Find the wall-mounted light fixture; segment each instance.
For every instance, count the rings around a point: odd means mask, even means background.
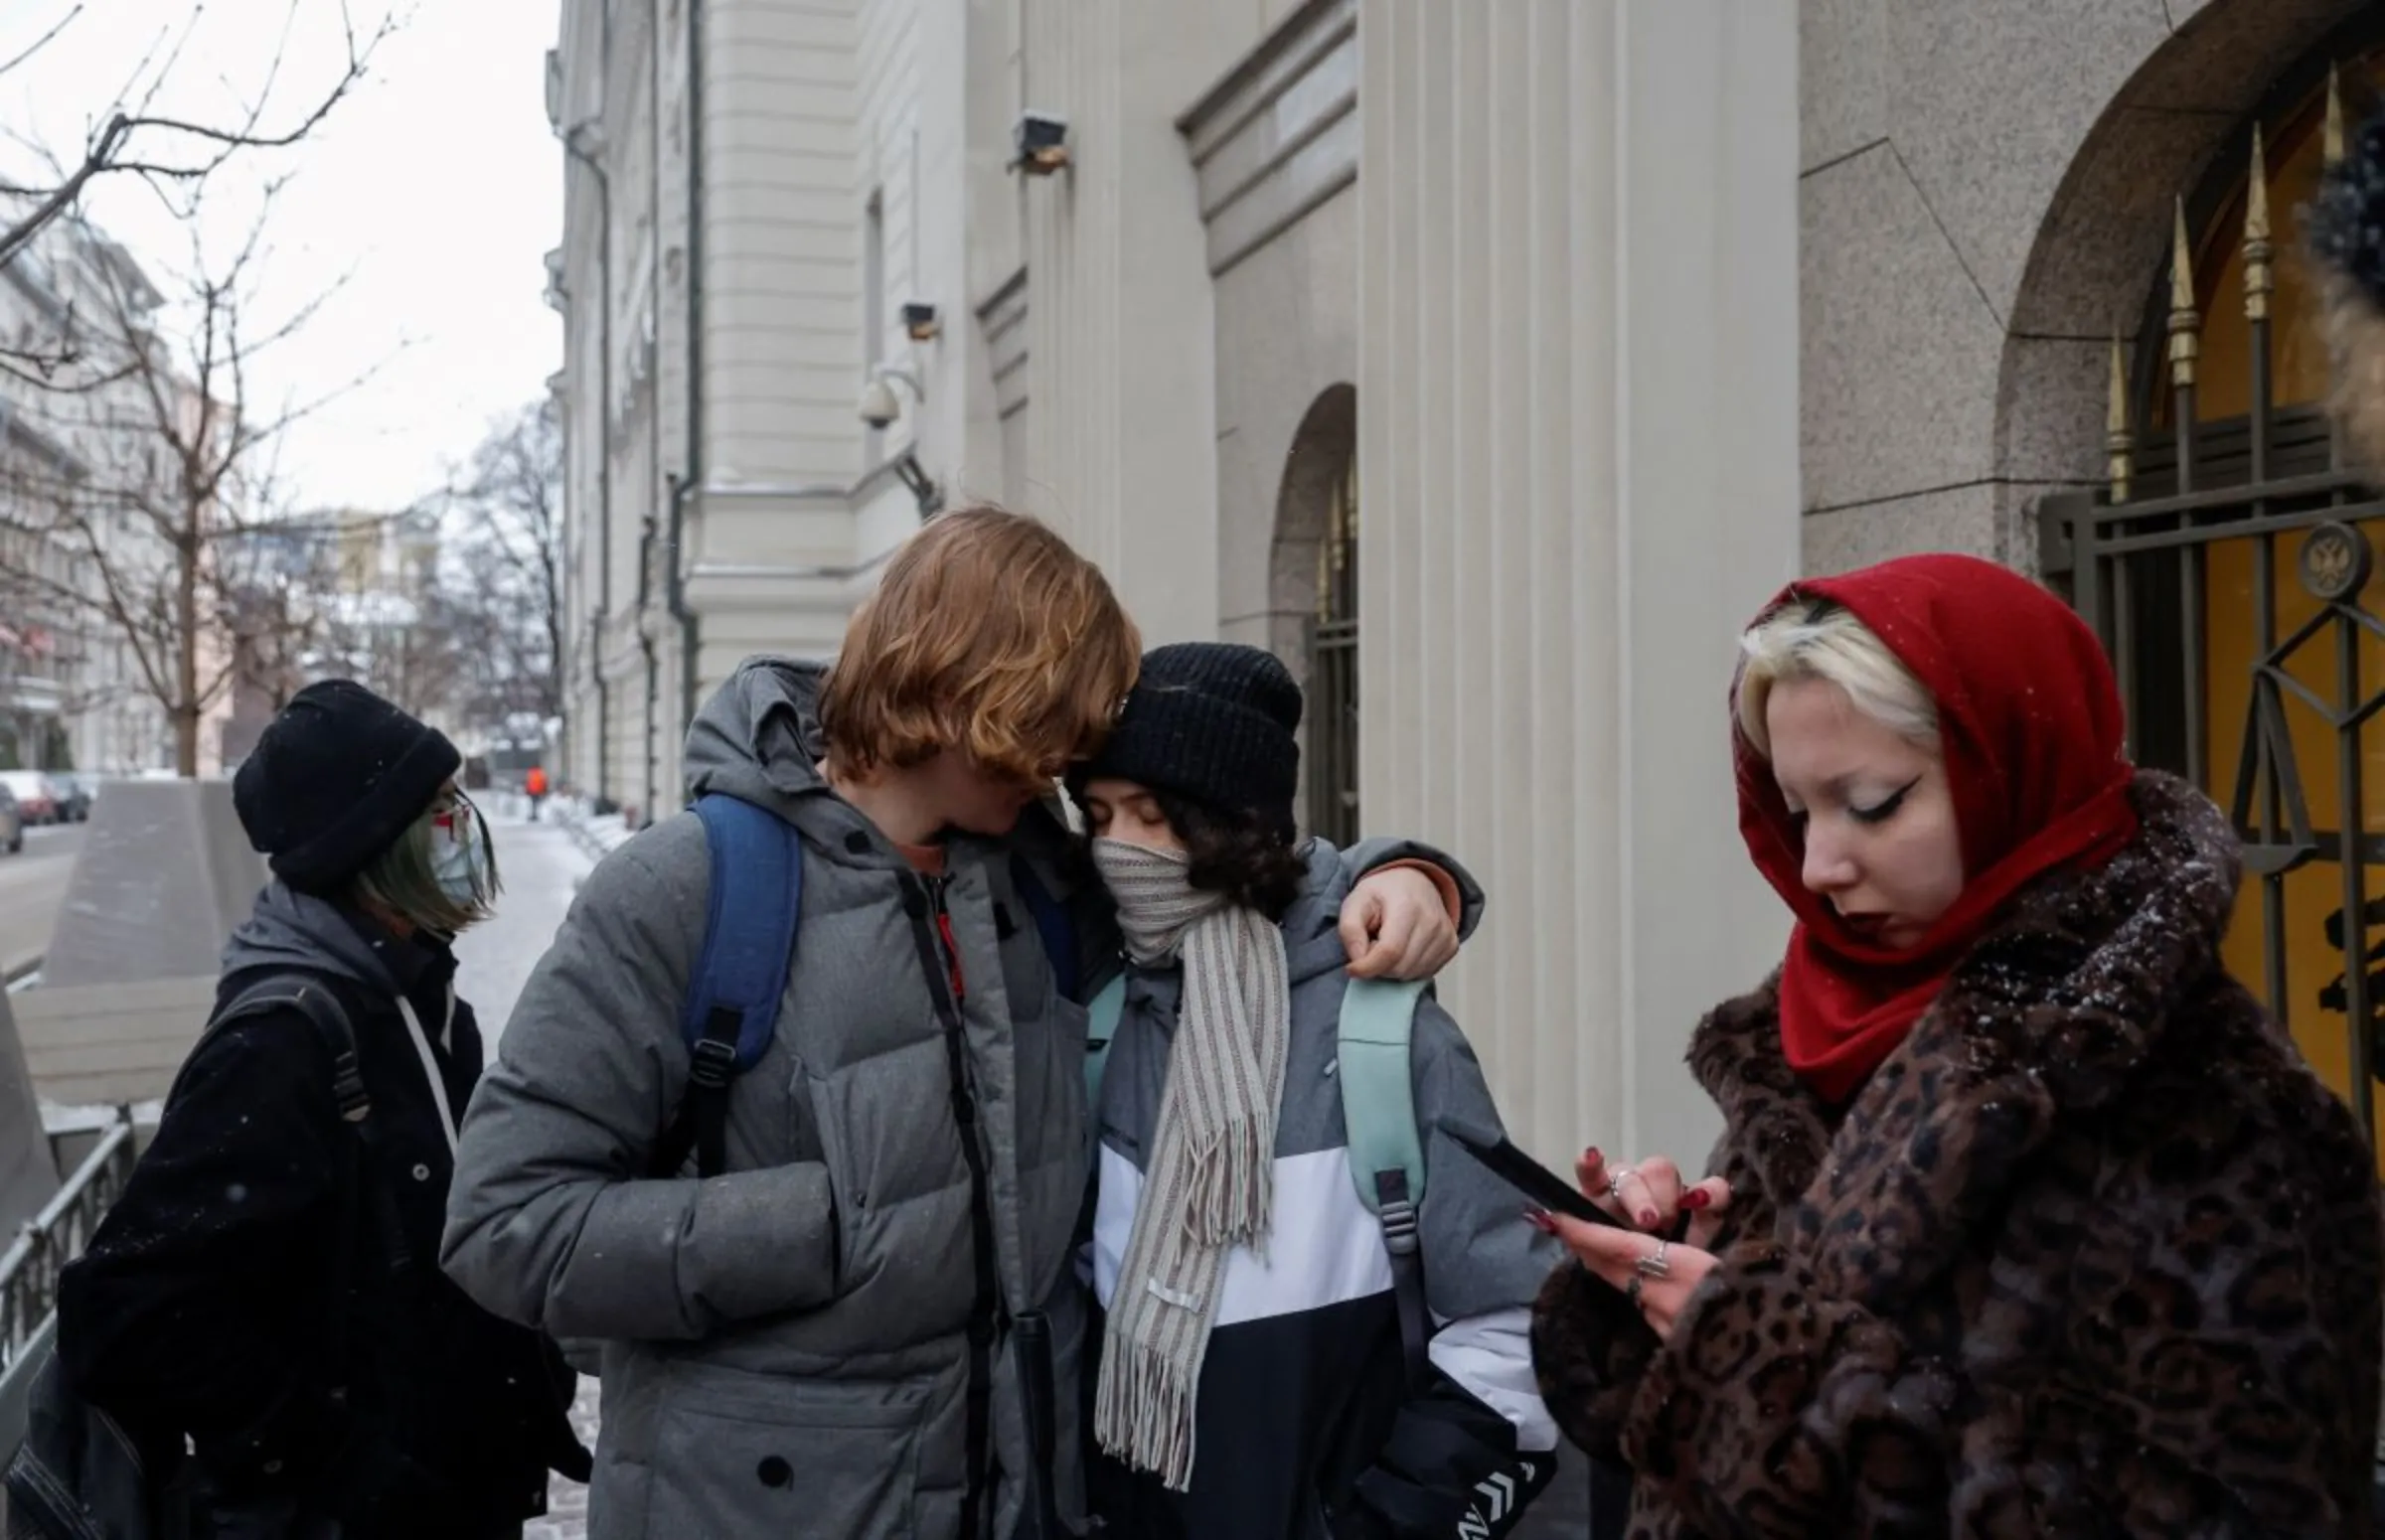
[[[920,301],[906,301],[901,306],[901,317],[906,336],[915,344],[936,340],[941,334],[941,324],[937,305]]]
[[[1057,114],[1029,110],[1021,114],[1014,131],[1016,155],[1012,168],[1036,176],[1048,176],[1071,165],[1067,120]]]

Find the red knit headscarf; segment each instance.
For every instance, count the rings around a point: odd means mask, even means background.
[[[1897,1047],[1961,959],[2021,887],[2052,870],[2100,865],[2137,833],[2121,701],[2111,668],[2094,634],[2067,606],[2037,584],[1993,563],[1966,556],[1933,553],[1896,559],[1838,577],[1798,581],[1767,606],[1760,619],[1788,605],[1827,599],[1851,612],[1924,684],[1937,704],[1942,749],[1959,827],[1967,882],[1955,904],[1910,948],[1892,949],[1866,939],[1841,921],[1831,903],[1803,884],[1804,842],[1768,764],[1733,726],[1742,832],[1756,865],[1797,915],[1782,972],[1780,1011],[1786,1059],[1819,1095],[1833,1105],[1848,1101]]]

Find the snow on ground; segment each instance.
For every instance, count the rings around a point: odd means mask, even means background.
[[[493,798],[482,806],[493,835],[502,889],[493,919],[457,938],[458,991],[475,1007],[491,1058],[523,987],[558,929],[579,883],[593,864],[584,847],[551,817],[533,824],[520,817],[520,807]]]

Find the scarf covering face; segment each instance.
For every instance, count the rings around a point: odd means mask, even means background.
[[[1801,581],[1784,590],[1757,619],[1790,605],[1827,599],[1850,611],[1919,679],[1937,703],[1942,751],[1959,824],[1966,884],[1955,904],[1910,949],[1885,948],[1846,927],[1828,900],[1803,886],[1804,836],[1791,817],[1768,762],[1733,728],[1741,827],[1754,863],[1797,916],[1781,974],[1780,1012],[1786,1058],[1818,1095],[1834,1106],[1849,1101],[1901,1042],[1959,962],[2018,890],[2050,871],[2101,865],[2137,834],[2122,706],[2112,670],[2095,635],[2069,607],[2037,584],[1993,563],[1968,556],[1931,554],[1896,559],[1838,577]]]
[[[1097,1390],[1095,1432],[1103,1451],[1181,1492],[1192,1469],[1196,1389],[1227,1256],[1236,1244],[1263,1251],[1270,1223],[1273,1157],[1290,1031],[1288,971],[1281,931],[1260,914],[1191,886],[1187,856],[1104,838],[1093,843],[1093,857],[1116,903],[1130,958],[1145,967],[1181,955],[1184,973],[1183,1001],[1145,1179],[1110,1312]]]

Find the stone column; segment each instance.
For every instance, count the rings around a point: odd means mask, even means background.
[[[1793,0],[1362,0],[1360,349],[1361,811],[1368,830],[1417,833],[1444,843],[1484,876],[1494,902],[1485,931],[1454,970],[1443,995],[1480,1048],[1517,1136],[1554,1161],[1585,1146],[1700,1161],[1719,1121],[1680,1061],[1701,1012],[1761,979],[1778,958],[1786,915],[1750,869],[1736,827],[1724,705],[1739,627],[1798,559],[1797,27]]]

